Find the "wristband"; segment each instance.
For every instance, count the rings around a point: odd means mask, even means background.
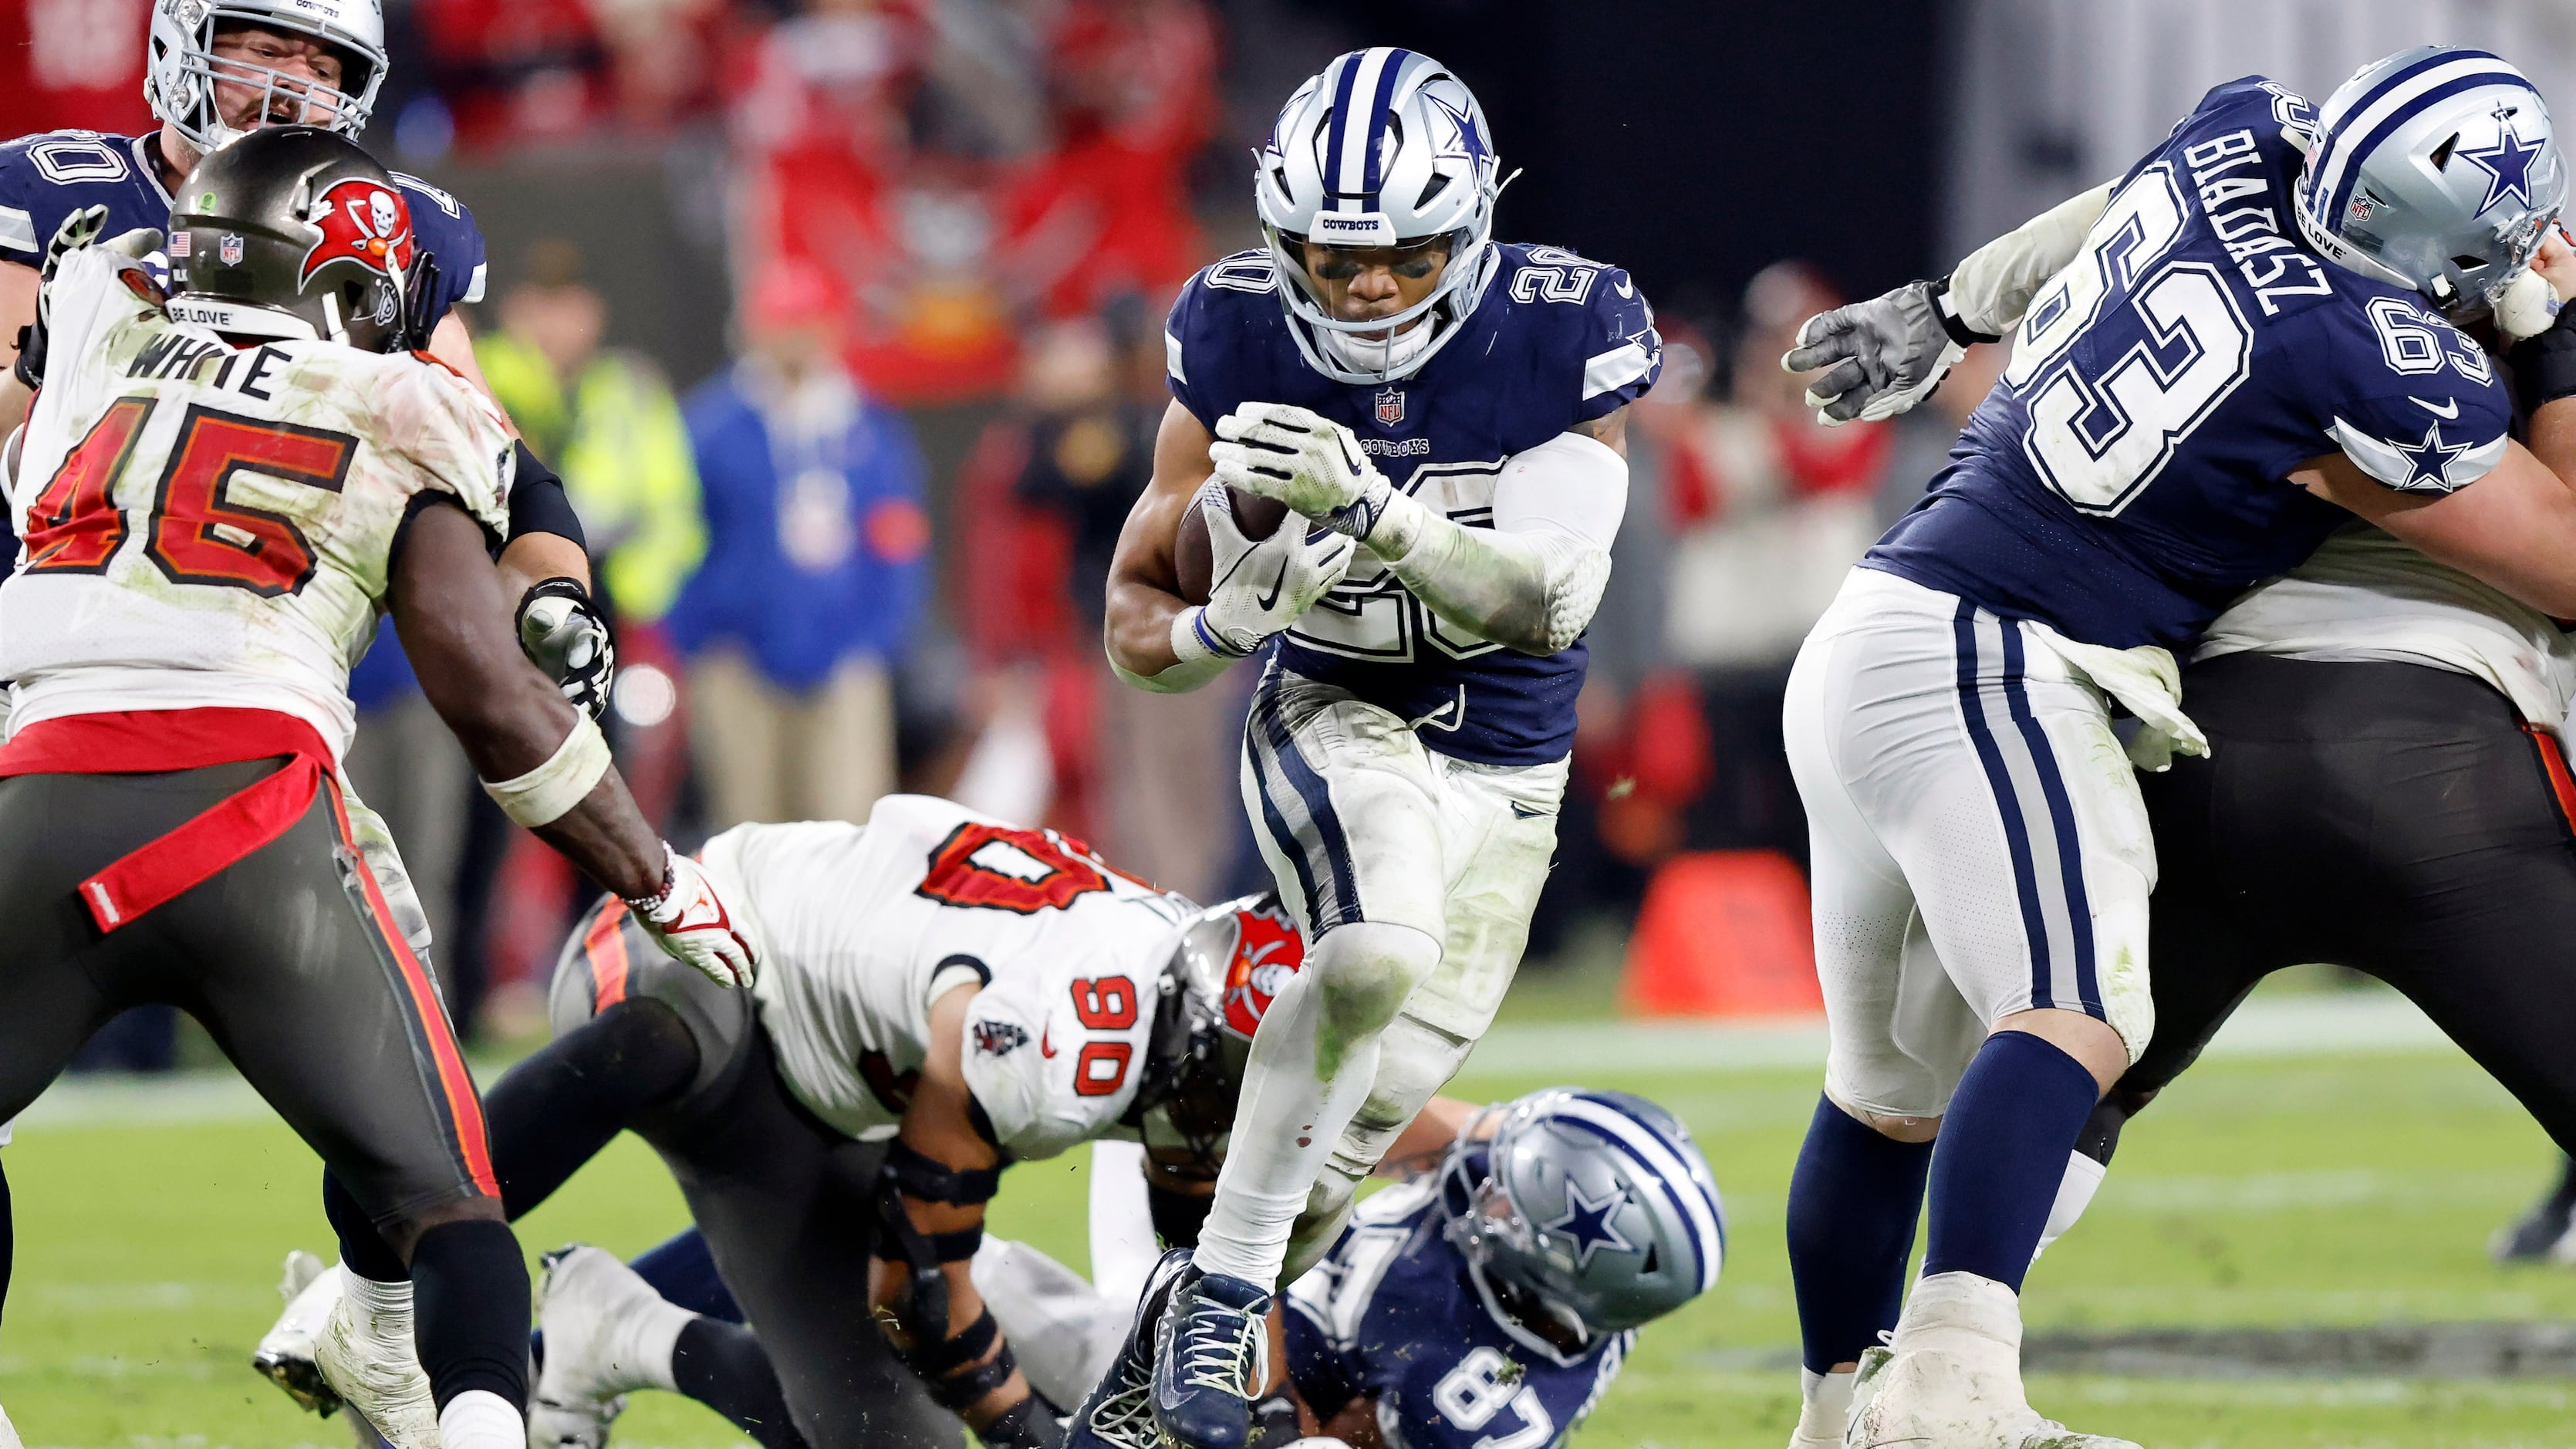
[[[1992,343],[2000,340],[2000,335],[1981,332],[1970,326],[1958,313],[1950,294],[1950,278],[1946,276],[1926,283],[1928,297],[1946,333],[1952,341],[1964,349],[1979,343]]]
[[[1170,632],[1170,643],[1177,660],[1185,665],[1212,659],[1231,661],[1246,657],[1250,651],[1236,649],[1216,630],[1207,624],[1205,607],[1192,605],[1175,615]]]
[[[551,758],[533,770],[505,782],[481,781],[484,790],[515,823],[532,828],[548,825],[582,802],[612,765],[609,748],[597,725],[586,715],[577,715],[575,724]]]

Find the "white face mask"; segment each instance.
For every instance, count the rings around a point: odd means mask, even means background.
[[[1323,345],[1341,361],[1355,370],[1389,372],[1410,362],[1426,349],[1434,336],[1438,317],[1436,313],[1421,318],[1404,330],[1386,338],[1371,339],[1355,334],[1318,329]]]

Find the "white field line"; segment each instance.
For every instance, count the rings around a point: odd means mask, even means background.
[[[1464,1070],[1465,1077],[1549,1077],[1567,1080],[1644,1075],[1698,1075],[1822,1068],[1827,1042],[1821,1017],[1720,1023],[1615,1021],[1498,1026],[1479,1044]],[[2443,1052],[2456,1050],[2412,1004],[2389,992],[2286,995],[2247,1003],[2208,1048],[2211,1057],[2272,1058],[2327,1054]],[[62,1078],[18,1120],[20,1131],[107,1126],[154,1126],[251,1120],[267,1114],[268,1108],[235,1073],[218,1070],[154,1077],[94,1076]]]
[[[1821,1017],[1729,1022],[1590,1022],[1544,1025],[1523,1023],[1496,1028],[1479,1044],[1463,1071],[1468,1076],[1558,1076],[1578,1080],[1590,1075],[1675,1074],[1822,1068],[1828,1038]],[[2394,992],[2368,991],[2287,994],[2249,1001],[2224,1027],[2205,1053],[2210,1057],[2271,1058],[2332,1054],[2456,1051],[2420,1011]]]

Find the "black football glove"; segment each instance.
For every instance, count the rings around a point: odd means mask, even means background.
[[[614,677],[615,657],[613,635],[583,586],[571,577],[558,576],[541,581],[526,592],[518,608],[515,623],[522,648],[527,658],[556,683],[565,697],[596,721],[608,706]]]
[[[427,351],[440,313],[437,304],[440,287],[441,271],[433,253],[425,248],[418,248],[404,276],[400,347],[408,351]]]

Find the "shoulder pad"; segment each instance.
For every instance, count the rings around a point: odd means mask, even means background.
[[[2318,308],[2311,314],[2320,336],[2306,366],[2315,408],[2333,442],[2365,472],[2390,487],[2404,491],[2447,493],[2476,480],[2500,462],[2508,448],[2512,414],[2511,398],[2484,349],[2416,298],[2353,279],[2359,289],[2335,306]]]
[[[105,203],[114,208],[137,176],[132,138],[85,130],[67,129],[27,136],[0,145],[0,259],[35,265],[63,216],[77,206]],[[136,223],[130,215],[112,215],[108,235],[131,229],[127,224],[165,226],[167,217],[152,217]]]
[[[1651,305],[1624,269],[1551,246],[1505,246],[1493,286],[1503,288],[1519,314],[1530,317],[1551,348],[1562,348],[1577,372],[1572,422],[1586,422],[1603,416],[1643,396],[1659,376],[1663,356]]]
[[[1276,332],[1280,346],[1294,348],[1284,333],[1276,291],[1283,284],[1267,251],[1253,250],[1233,254],[1201,270],[1182,289],[1167,317],[1165,332],[1167,386],[1176,398],[1210,429],[1244,397],[1253,395],[1245,373],[1257,366],[1260,344]]]
[[[1044,1159],[1109,1132],[1131,1104],[1144,1071],[1156,1000],[1153,983],[1093,952],[1072,957],[994,963],[995,980],[976,996],[968,1012],[960,1061],[969,1090],[984,1110],[1000,1147],[1017,1160]]]
[[[2304,151],[2313,129],[2314,108],[2307,98],[2267,77],[2250,74],[2212,86],[2189,113],[2177,120],[2173,128],[2176,133],[2200,120],[2224,120],[2230,123],[2243,123],[2242,111],[2258,107],[2291,132],[2294,144]]]
[[[445,295],[439,315],[456,305],[478,302],[484,299],[487,277],[485,242],[469,209],[451,193],[408,173],[391,172],[398,189],[404,193],[411,214],[416,242],[434,255],[440,268],[440,289]]]

